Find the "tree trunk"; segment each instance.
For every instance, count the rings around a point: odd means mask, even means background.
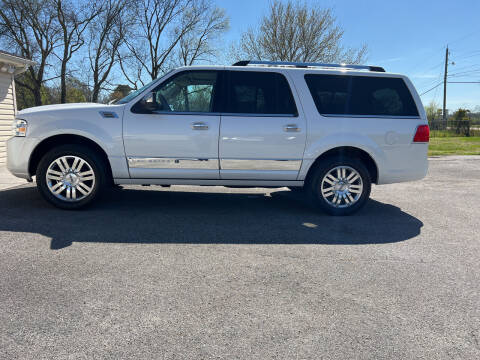
[[[94,86],[93,88],[92,95],[92,102],[97,103],[98,101],[99,94],[100,90],[98,86]]]
[[[41,87],[35,86],[33,90],[33,94],[34,98],[35,106],[41,106],[42,104]]]
[[[66,86],[66,61],[62,61],[61,68],[61,77],[60,75],[61,81],[61,88],[60,103],[66,103],[66,97],[67,93]]]

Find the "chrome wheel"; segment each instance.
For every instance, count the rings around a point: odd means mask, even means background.
[[[62,156],[53,161],[49,166],[46,173],[46,180],[48,188],[55,197],[64,201],[74,202],[82,200],[93,192],[95,185],[95,174],[90,164],[83,159],[77,156],[65,155],[67,156]]]
[[[348,166],[337,166],[326,173],[321,182],[321,193],[324,200],[330,205],[337,208],[346,208],[351,206],[359,200],[363,191],[363,183],[360,174],[354,169]]]

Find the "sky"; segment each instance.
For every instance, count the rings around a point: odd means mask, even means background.
[[[413,82],[419,93],[425,106],[434,100],[441,108],[443,100],[443,84],[428,92],[432,88],[443,81],[445,50],[448,44],[450,52],[450,61],[456,63],[448,66],[449,81],[480,81],[480,0],[317,0],[307,0],[308,4],[332,8],[340,26],[344,29],[343,45],[350,47],[358,47],[364,43],[368,46],[368,56],[367,65],[381,65],[388,71],[407,75]],[[224,8],[230,18],[230,29],[226,35],[227,42],[235,41],[251,26],[255,26],[268,9],[269,0],[216,0],[218,6]],[[448,83],[447,88],[447,108],[452,112],[460,107],[480,111],[480,84],[464,83]]]

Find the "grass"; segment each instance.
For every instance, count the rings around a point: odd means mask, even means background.
[[[473,137],[431,137],[430,139],[428,155],[430,156],[449,155],[480,155],[480,136]]]
[[[455,131],[449,130],[450,131],[440,130],[432,130],[431,128],[430,133],[430,138],[435,137],[461,137],[465,136],[465,134],[461,134],[461,135],[455,133]],[[473,137],[480,136],[480,130],[476,129],[471,129],[470,132],[470,137]]]

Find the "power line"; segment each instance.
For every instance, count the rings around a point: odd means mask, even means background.
[[[434,92],[433,98],[433,102],[436,103],[439,91],[439,87],[437,87]],[[442,73],[440,71],[439,77],[438,75],[437,81],[439,81],[439,83],[442,77]]]
[[[447,76],[449,77],[464,77],[470,75],[476,74],[476,73],[480,72],[480,69],[476,70],[465,71],[456,73],[454,73]]]
[[[450,81],[447,83],[479,83],[480,85],[480,81]]]
[[[474,68],[480,64],[470,64],[468,65],[464,65],[459,67],[455,67],[455,71],[459,71],[472,70],[472,68]]]
[[[480,51],[478,51],[478,52],[470,54],[471,55],[463,56],[456,58],[458,60],[470,58],[480,56]]]
[[[444,83],[443,82],[442,80],[441,82],[436,85],[428,90],[424,92],[421,94],[419,95],[422,96],[433,90],[437,88]]]
[[[447,74],[447,78],[456,77],[462,77],[475,74],[476,73],[480,72],[480,68],[478,68],[474,67],[473,69],[466,71],[461,71],[457,73],[449,74]],[[444,82],[442,81],[427,90],[420,95],[421,96],[427,93],[436,88],[441,84]],[[434,83],[439,81],[439,78],[431,80],[427,83],[424,84],[427,86],[429,86]],[[447,83],[455,83],[453,82],[447,81]],[[440,77],[444,74],[440,74],[440,75],[439,77]],[[462,82],[458,82],[456,83],[460,83]]]

